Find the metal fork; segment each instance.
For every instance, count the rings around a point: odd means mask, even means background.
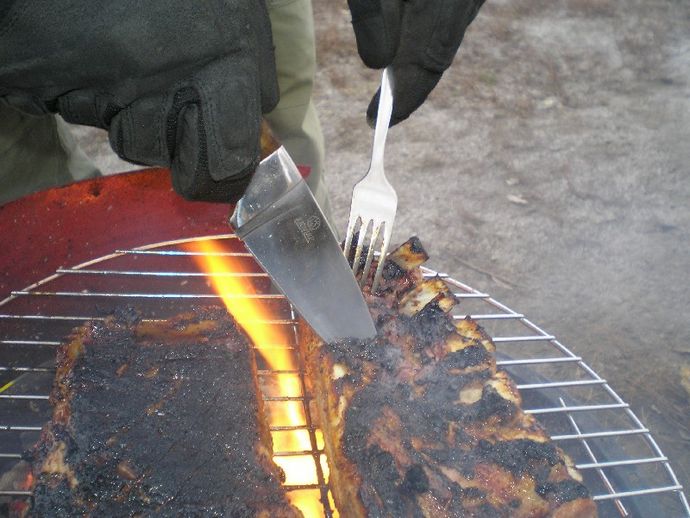
[[[387,67],[383,73],[381,85],[371,162],[367,173],[354,187],[345,245],[345,255],[350,259],[352,244],[355,233],[359,232],[355,253],[352,263],[354,275],[358,273],[365,241],[371,227],[370,238],[368,242],[368,250],[359,284],[364,285],[367,281],[379,237],[382,233],[379,261],[371,288],[375,292],[381,277],[384,261],[390,241],[397,208],[397,194],[386,178],[383,165],[384,149],[393,106],[391,70]]]

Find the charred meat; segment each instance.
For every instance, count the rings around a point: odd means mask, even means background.
[[[520,394],[506,373],[496,369],[495,347],[489,336],[471,319],[455,322],[448,313],[457,301],[442,279],[423,279],[419,267],[428,257],[417,240],[413,238],[388,256],[380,291],[366,296],[380,334],[375,341],[323,344],[305,327],[301,343],[307,366],[307,379],[315,396],[314,406],[323,430],[335,503],[342,516],[411,517],[446,517],[465,516],[488,517],[596,517],[596,507],[568,456],[553,444],[532,416],[522,412]]]
[[[255,369],[248,341],[223,309],[201,309],[165,322],[140,322],[135,315],[124,314],[78,328],[58,352],[56,381],[51,395],[53,414],[32,454],[34,483],[31,503],[25,514],[29,516],[196,516],[293,517],[302,515],[288,503],[280,483],[282,472],[271,460],[272,448],[268,428],[263,419]]]

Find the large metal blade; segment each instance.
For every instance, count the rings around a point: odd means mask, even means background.
[[[318,335],[326,342],[347,338],[367,339],[376,336],[376,331],[372,319],[357,283],[333,232],[305,182],[287,153],[282,147],[261,162],[243,198],[239,202],[230,220],[237,234],[279,288]]]

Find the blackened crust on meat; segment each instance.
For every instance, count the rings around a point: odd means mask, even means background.
[[[421,366],[412,383],[401,378],[407,361],[398,348],[389,343],[380,341],[375,343],[353,342],[327,345],[336,363],[347,365],[349,375],[335,382],[337,393],[344,393],[346,384],[357,389],[345,411],[341,453],[355,465],[362,480],[358,490],[358,496],[368,516],[429,516],[419,498],[426,495],[434,501],[443,499],[450,504],[448,516],[512,516],[516,503],[513,497],[498,505],[490,495],[491,481],[481,480],[483,470],[499,473],[513,484],[529,478],[541,489],[541,497],[557,506],[571,500],[589,497],[586,488],[577,481],[558,482],[552,481],[552,468],[563,465],[561,454],[553,444],[528,439],[506,440],[494,436],[489,440],[480,438],[484,430],[505,426],[508,430],[515,423],[520,411],[516,402],[507,398],[489,383],[491,374],[489,369],[463,376],[451,373],[453,369],[481,364],[487,354],[485,349],[475,345],[448,355],[431,368]],[[458,394],[464,386],[472,382],[484,383],[480,398],[472,404],[455,404]],[[464,482],[458,483],[444,473],[442,465],[455,470]],[[544,502],[544,512],[534,516],[548,516],[550,505]],[[452,441],[449,437],[450,425],[457,424]],[[465,427],[475,432],[464,433]]]
[[[556,483],[547,483],[537,486],[536,491],[539,495],[549,500],[552,500],[558,503],[563,503],[572,501],[583,498],[588,498],[589,493],[586,487],[576,481],[567,479]]]
[[[382,272],[382,277],[386,280],[391,280],[400,278],[404,276],[406,272],[402,268],[392,261],[387,261],[384,265]]]
[[[521,400],[516,387],[505,372],[496,369],[495,346],[478,324],[469,318],[456,322],[447,312],[455,301],[445,285],[433,279],[424,280],[419,269],[406,270],[403,266],[416,247],[409,242],[390,254],[400,258],[388,271],[377,294],[364,293],[377,326],[378,337],[371,341],[344,341],[325,345],[303,328],[300,341],[324,436],[336,506],[344,517],[495,517],[529,516],[596,517],[596,508],[567,457],[552,443],[533,417],[521,411]]]
[[[513,417],[518,410],[514,402],[502,397],[494,388],[489,385],[484,387],[481,398],[478,402],[470,406],[471,412],[474,418],[478,420],[487,420],[491,418],[504,422]]]
[[[405,490],[417,493],[421,493],[426,492],[429,488],[429,480],[422,466],[418,464],[409,468],[405,474],[402,487]]]
[[[434,304],[429,304],[416,315],[409,319],[405,318],[404,321],[408,331],[411,335],[415,337],[419,348],[427,347],[436,342],[444,339],[450,334],[455,331],[452,321],[449,320],[448,315]]]
[[[163,323],[140,322],[132,315],[89,324],[75,332],[72,342],[62,347],[52,399],[55,411],[33,453],[35,483],[29,516],[300,516],[287,502],[280,484],[281,471],[271,462],[270,436],[261,416],[249,343],[222,309],[206,309]]]
[[[480,345],[473,345],[460,350],[460,351],[450,352],[442,361],[450,368],[465,369],[469,367],[474,367],[482,364],[489,360],[490,356],[489,352],[483,347]]]
[[[538,464],[545,464],[549,468],[560,462],[560,458],[556,449],[552,444],[546,443],[541,443],[530,440],[503,441],[494,443],[484,440],[480,440],[478,445],[482,455],[487,459],[505,468],[513,474],[518,475],[531,471],[535,475],[534,466]]]

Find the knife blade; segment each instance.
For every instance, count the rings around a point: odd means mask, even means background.
[[[262,149],[270,152],[261,161],[243,196],[237,203],[229,222],[238,236],[278,287],[304,319],[326,343],[347,338],[368,339],[376,335],[374,323],[349,265],[328,222],[294,163],[283,146],[277,143],[264,123],[262,127]]]

